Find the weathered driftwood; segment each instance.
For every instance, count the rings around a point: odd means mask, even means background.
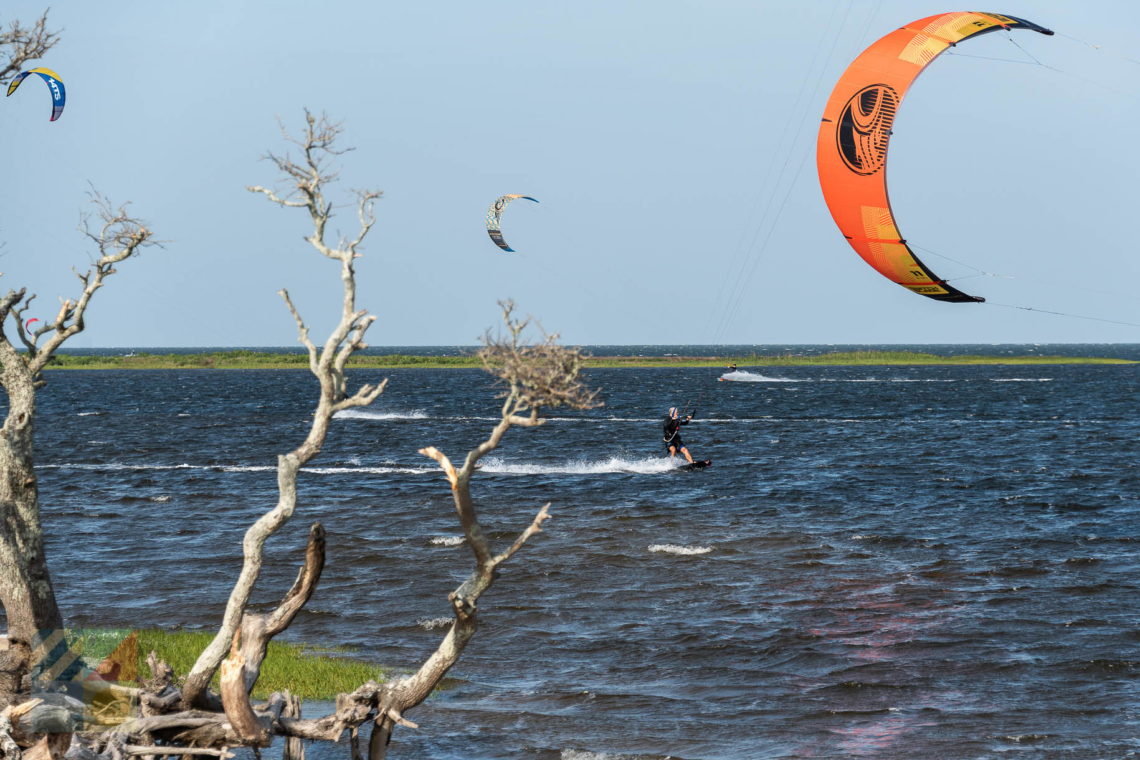
[[[305,760],[304,742],[296,737],[286,737],[282,760]],[[284,708],[281,714],[281,719],[300,719],[302,714],[301,700],[295,695],[287,694]]]

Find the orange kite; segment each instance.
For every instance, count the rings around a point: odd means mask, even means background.
[[[917,293],[945,302],[980,302],[984,299],[963,293],[939,278],[917,258],[900,234],[891,209],[886,188],[885,165],[893,123],[902,100],[913,81],[941,52],[965,39],[996,30],[1028,29],[1051,36],[1054,32],[1019,18],[992,13],[950,12],[921,19],[892,32],[872,44],[852,62],[837,83],[825,107],[817,144],[817,167],[824,198],[835,221],[851,246],[867,263],[890,280]]]

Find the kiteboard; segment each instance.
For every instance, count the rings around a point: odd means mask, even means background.
[[[707,459],[703,460],[697,460],[691,463],[688,463],[678,468],[682,471],[692,471],[702,469],[711,466],[711,459]]]

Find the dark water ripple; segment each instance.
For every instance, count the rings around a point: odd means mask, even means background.
[[[1042,366],[1038,367],[798,368],[765,371],[767,382],[718,383],[712,369],[597,370],[590,375],[606,389],[603,410],[561,413],[543,430],[513,431],[478,479],[483,522],[499,545],[510,541],[547,499],[553,502],[549,528],[513,561],[481,607],[482,628],[452,676],[455,682],[410,716],[425,728],[398,734],[397,757],[599,760],[603,758],[1114,758],[1140,755],[1140,546],[1135,529],[1140,481],[1136,416],[1140,371],[1130,366]],[[40,475],[56,583],[71,622],[84,625],[213,627],[240,563],[240,534],[274,500],[274,456],[301,440],[315,383],[301,371],[87,372],[54,372],[40,406]],[[309,522],[320,519],[329,532],[329,563],[316,596],[288,634],[295,639],[358,647],[368,658],[411,668],[437,644],[450,592],[469,568],[444,481],[417,449],[429,443],[456,457],[485,435],[496,412],[490,386],[478,371],[402,371],[376,407],[336,420],[326,450],[303,477],[298,515],[271,543],[258,601],[269,604],[290,586]],[[705,473],[670,473],[658,462],[658,415],[687,398],[698,405],[699,422],[686,430],[693,452],[717,462]],[[379,379],[381,372],[359,372],[356,381]]]

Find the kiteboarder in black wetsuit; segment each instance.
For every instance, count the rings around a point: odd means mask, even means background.
[[[689,424],[692,415],[681,418],[676,407],[671,407],[664,421],[663,432],[663,439],[670,457],[674,457],[679,450],[690,464],[694,461],[687,448],[683,443],[679,433],[680,426]]]

